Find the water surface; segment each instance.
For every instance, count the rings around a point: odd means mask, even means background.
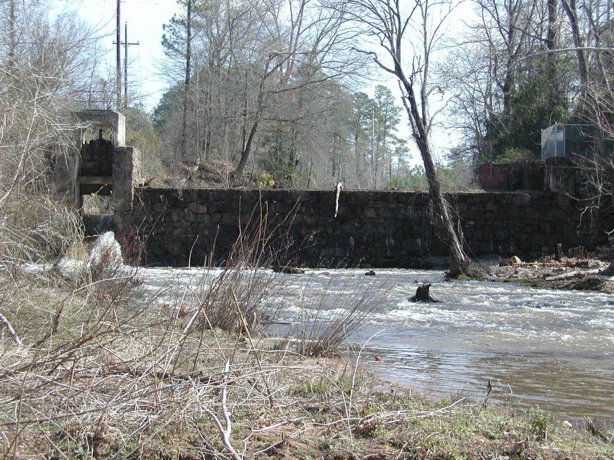
[[[277,332],[295,328],[302,323],[325,322],[351,308],[365,296],[373,311],[363,320],[361,331],[348,334],[348,339],[358,347],[368,341],[364,354],[364,363],[381,378],[417,389],[428,395],[462,394],[479,399],[483,399],[489,379],[494,387],[491,399],[525,409],[536,404],[562,418],[572,419],[589,416],[614,423],[614,297],[604,293],[539,290],[507,284],[469,281],[446,281],[441,272],[418,270],[377,270],[377,277],[366,277],[363,270],[312,270],[303,275],[279,275],[275,280],[275,297],[270,302],[278,311]],[[141,271],[148,286],[155,290],[171,277],[189,285],[204,276],[202,270],[180,271],[167,269]],[[442,302],[432,304],[415,304],[407,300],[422,282],[432,283],[431,295]],[[374,361],[376,355],[382,357],[382,361]],[[215,270],[206,276],[215,276]]]

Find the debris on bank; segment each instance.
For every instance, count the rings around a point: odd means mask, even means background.
[[[485,279],[498,282],[513,282],[539,288],[561,289],[568,290],[592,290],[607,293],[614,293],[614,262],[607,262],[598,258],[599,251],[590,258],[588,253],[584,247],[572,248],[568,250],[567,255],[563,254],[559,245],[556,255],[544,257],[536,261],[522,261],[519,257],[515,256],[500,261],[498,266],[488,270]]]

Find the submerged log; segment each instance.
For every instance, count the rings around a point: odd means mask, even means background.
[[[417,288],[415,295],[409,299],[412,302],[435,303],[438,303],[439,301],[431,297],[429,293],[431,284],[423,284]]]

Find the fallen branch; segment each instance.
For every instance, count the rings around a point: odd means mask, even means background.
[[[590,270],[586,270],[582,271],[578,270],[573,271],[545,278],[546,281],[563,279],[575,277],[577,275],[592,275],[600,273],[600,269],[592,269]]]
[[[513,264],[514,267],[530,267],[534,266],[539,267],[584,267],[588,265],[586,259],[581,261],[569,261],[555,262],[557,261],[551,262],[524,262],[517,264]]]
[[[342,182],[339,182],[336,187],[336,192],[335,211],[335,219],[338,215],[339,205],[339,201],[341,190],[343,189],[343,185]]]
[[[613,276],[614,274],[614,260],[609,263],[609,264],[600,274],[600,275],[607,276]]]
[[[7,331],[9,335],[17,346],[21,346],[23,345],[19,337],[14,329],[11,324],[5,316],[0,313],[0,322],[4,327]]]
[[[227,406],[227,386],[223,384],[221,396],[222,411],[226,426],[225,429],[217,416],[209,409],[205,408],[204,411],[210,415],[214,422],[222,438],[222,442],[231,455],[234,460],[242,460],[242,458],[233,447],[230,438],[232,429],[232,425]],[[225,364],[223,378],[224,382],[226,381],[229,373],[230,360],[227,360]]]

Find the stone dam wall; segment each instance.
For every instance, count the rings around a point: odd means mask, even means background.
[[[428,257],[448,255],[434,233],[428,218],[428,197],[425,193],[407,192],[341,192],[338,213],[335,218],[335,191],[188,189],[135,188],[133,206],[115,212],[115,221],[120,237],[138,231],[145,243],[144,263],[150,265],[183,266],[209,263],[220,264],[228,257],[239,234],[250,235],[265,220],[271,243],[282,263],[315,267],[408,267],[425,266]],[[471,256],[499,255],[505,257],[515,254],[526,259],[554,253],[557,244],[561,242],[564,250],[581,245],[592,248],[607,241],[606,223],[581,214],[578,204],[561,194],[541,192],[509,192],[505,193],[461,193],[448,195],[449,200],[458,212],[467,248]]]

